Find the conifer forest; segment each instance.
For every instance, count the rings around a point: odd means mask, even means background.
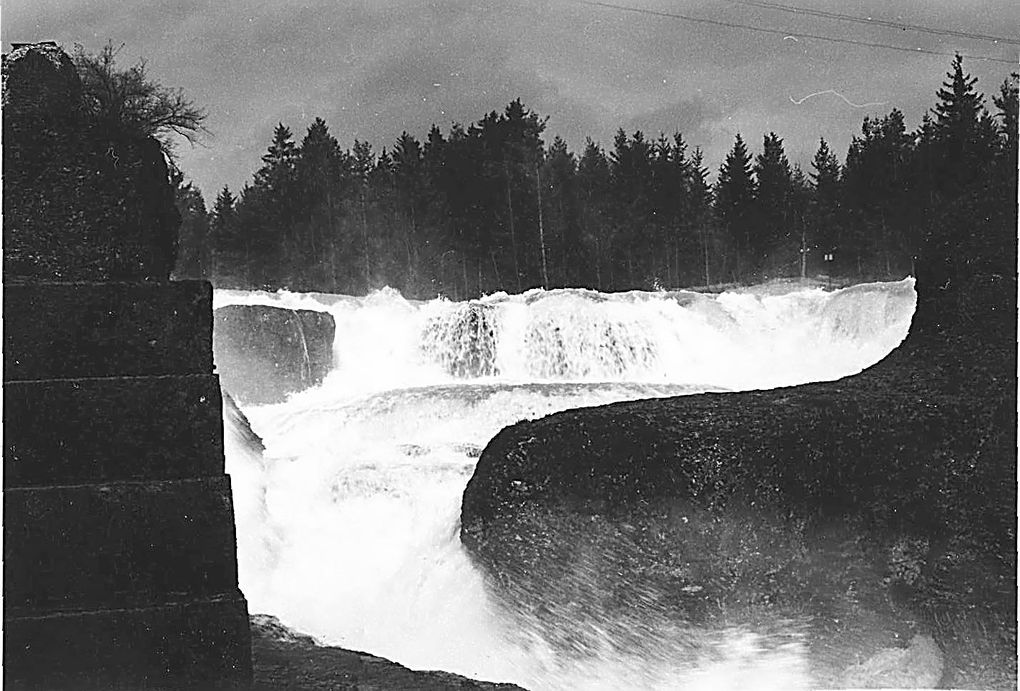
[[[220,189],[208,206],[200,191],[176,174],[178,206],[183,216],[176,277],[210,279],[219,288],[319,291],[355,295],[390,286],[409,298],[464,299],[499,291],[581,286],[606,291],[747,283],[780,277],[827,276],[847,281],[901,277],[911,273],[922,239],[929,233],[965,234],[963,261],[997,262],[1015,234],[1017,174],[1017,74],[1010,75],[987,100],[957,55],[922,122],[909,124],[897,108],[880,117],[866,117],[843,156],[821,138],[807,170],[789,162],[781,133],[769,132],[760,143],[737,136],[719,170],[710,172],[699,149],[689,146],[681,132],[651,134],[620,129],[607,146],[588,139],[580,151],[571,150],[562,138],[545,139],[548,118],[516,100],[468,125],[454,124],[445,132],[435,125],[422,137],[406,132],[381,151],[357,139],[346,149],[319,117],[302,133],[277,124],[259,167],[241,190]]]

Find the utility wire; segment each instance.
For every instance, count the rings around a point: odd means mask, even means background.
[[[726,0],[735,4],[750,6],[802,15],[807,15],[868,25],[872,25],[944,36],[948,36],[995,43],[1003,43],[1013,45],[1020,45],[1020,39],[917,25],[911,23],[856,16],[810,8],[799,7],[760,0]]]
[[[882,43],[869,42],[801,32],[794,32],[723,21],[649,9],[615,4],[598,0],[569,0],[576,4],[580,4],[686,21],[728,28],[741,29],[767,34],[793,38],[806,38],[836,43],[894,50],[911,53],[953,57],[956,53],[950,53],[920,48],[911,48]],[[975,60],[983,60],[1013,65],[1017,65],[1020,60],[1012,60],[988,56],[960,54],[964,58]]]

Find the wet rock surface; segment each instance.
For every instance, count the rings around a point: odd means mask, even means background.
[[[806,645],[813,680],[824,685],[841,685],[881,666],[885,679],[899,679],[911,658],[912,640],[935,642],[920,684],[1015,688],[1016,348],[999,311],[984,330],[971,328],[983,315],[956,313],[951,324],[940,326],[932,298],[922,293],[918,308],[922,318],[899,349],[862,374],[833,382],[771,390],[647,400],[565,412],[505,428],[487,445],[463,497],[461,536],[465,546],[490,577],[506,611],[526,628],[541,620],[546,633],[569,651],[596,649],[598,636],[585,641],[585,622],[605,636],[605,622],[620,622],[609,640],[624,640],[634,624],[664,631],[672,626],[749,627],[777,640],[776,632],[795,632]],[[1003,285],[998,279],[982,283],[1001,311]]]
[[[230,392],[240,404],[265,404],[282,402],[290,394],[320,384],[333,367],[333,344],[335,325],[331,315],[310,310],[293,310],[262,305],[229,305],[214,310],[213,343],[215,365],[224,389]]]

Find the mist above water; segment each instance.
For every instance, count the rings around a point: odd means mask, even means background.
[[[287,624],[326,643],[382,655],[413,668],[441,669],[492,681],[511,681],[532,689],[566,688],[793,688],[807,684],[806,666],[795,635],[777,645],[755,631],[699,632],[641,625],[621,643],[620,622],[606,622],[603,648],[566,651],[550,641],[546,624],[538,619],[524,630],[510,622],[458,541],[460,497],[485,443],[506,425],[570,408],[711,390],[747,390],[834,379],[857,372],[880,359],[905,338],[916,301],[912,278],[897,283],[867,284],[832,292],[809,288],[777,294],[765,289],[707,295],[683,291],[606,294],[576,289],[493,295],[471,302],[407,301],[389,289],[361,298],[305,294],[216,291],[215,305],[246,303],[328,311],[336,321],[334,370],[320,386],[293,396],[285,403],[244,410],[266,445],[265,455],[227,434],[228,470],[233,477],[238,527],[240,581],[251,611],[275,614]],[[636,599],[633,621],[655,623],[658,616]]]

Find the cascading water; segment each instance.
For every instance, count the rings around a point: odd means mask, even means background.
[[[820,289],[748,290],[711,295],[688,292],[637,292],[609,294],[573,289],[495,295],[469,302],[412,302],[387,289],[362,298],[305,294],[216,291],[216,305],[251,303],[329,311],[336,321],[334,370],[319,387],[294,395],[283,404],[248,408],[245,412],[267,447],[263,458],[235,437],[227,436],[228,469],[234,480],[241,585],[253,612],[273,613],[289,625],[326,643],[378,654],[417,669],[441,669],[492,681],[510,681],[533,688],[742,688],[751,680],[756,688],[794,688],[806,682],[796,645],[764,648],[746,631],[720,640],[703,660],[674,666],[668,653],[649,659],[648,649],[671,650],[667,643],[580,660],[565,660],[535,632],[512,632],[458,541],[459,500],[483,446],[505,425],[565,409],[639,398],[688,394],[706,390],[767,388],[836,378],[858,372],[891,351],[905,337],[916,301],[912,278],[897,283],[865,284],[829,293]]]

